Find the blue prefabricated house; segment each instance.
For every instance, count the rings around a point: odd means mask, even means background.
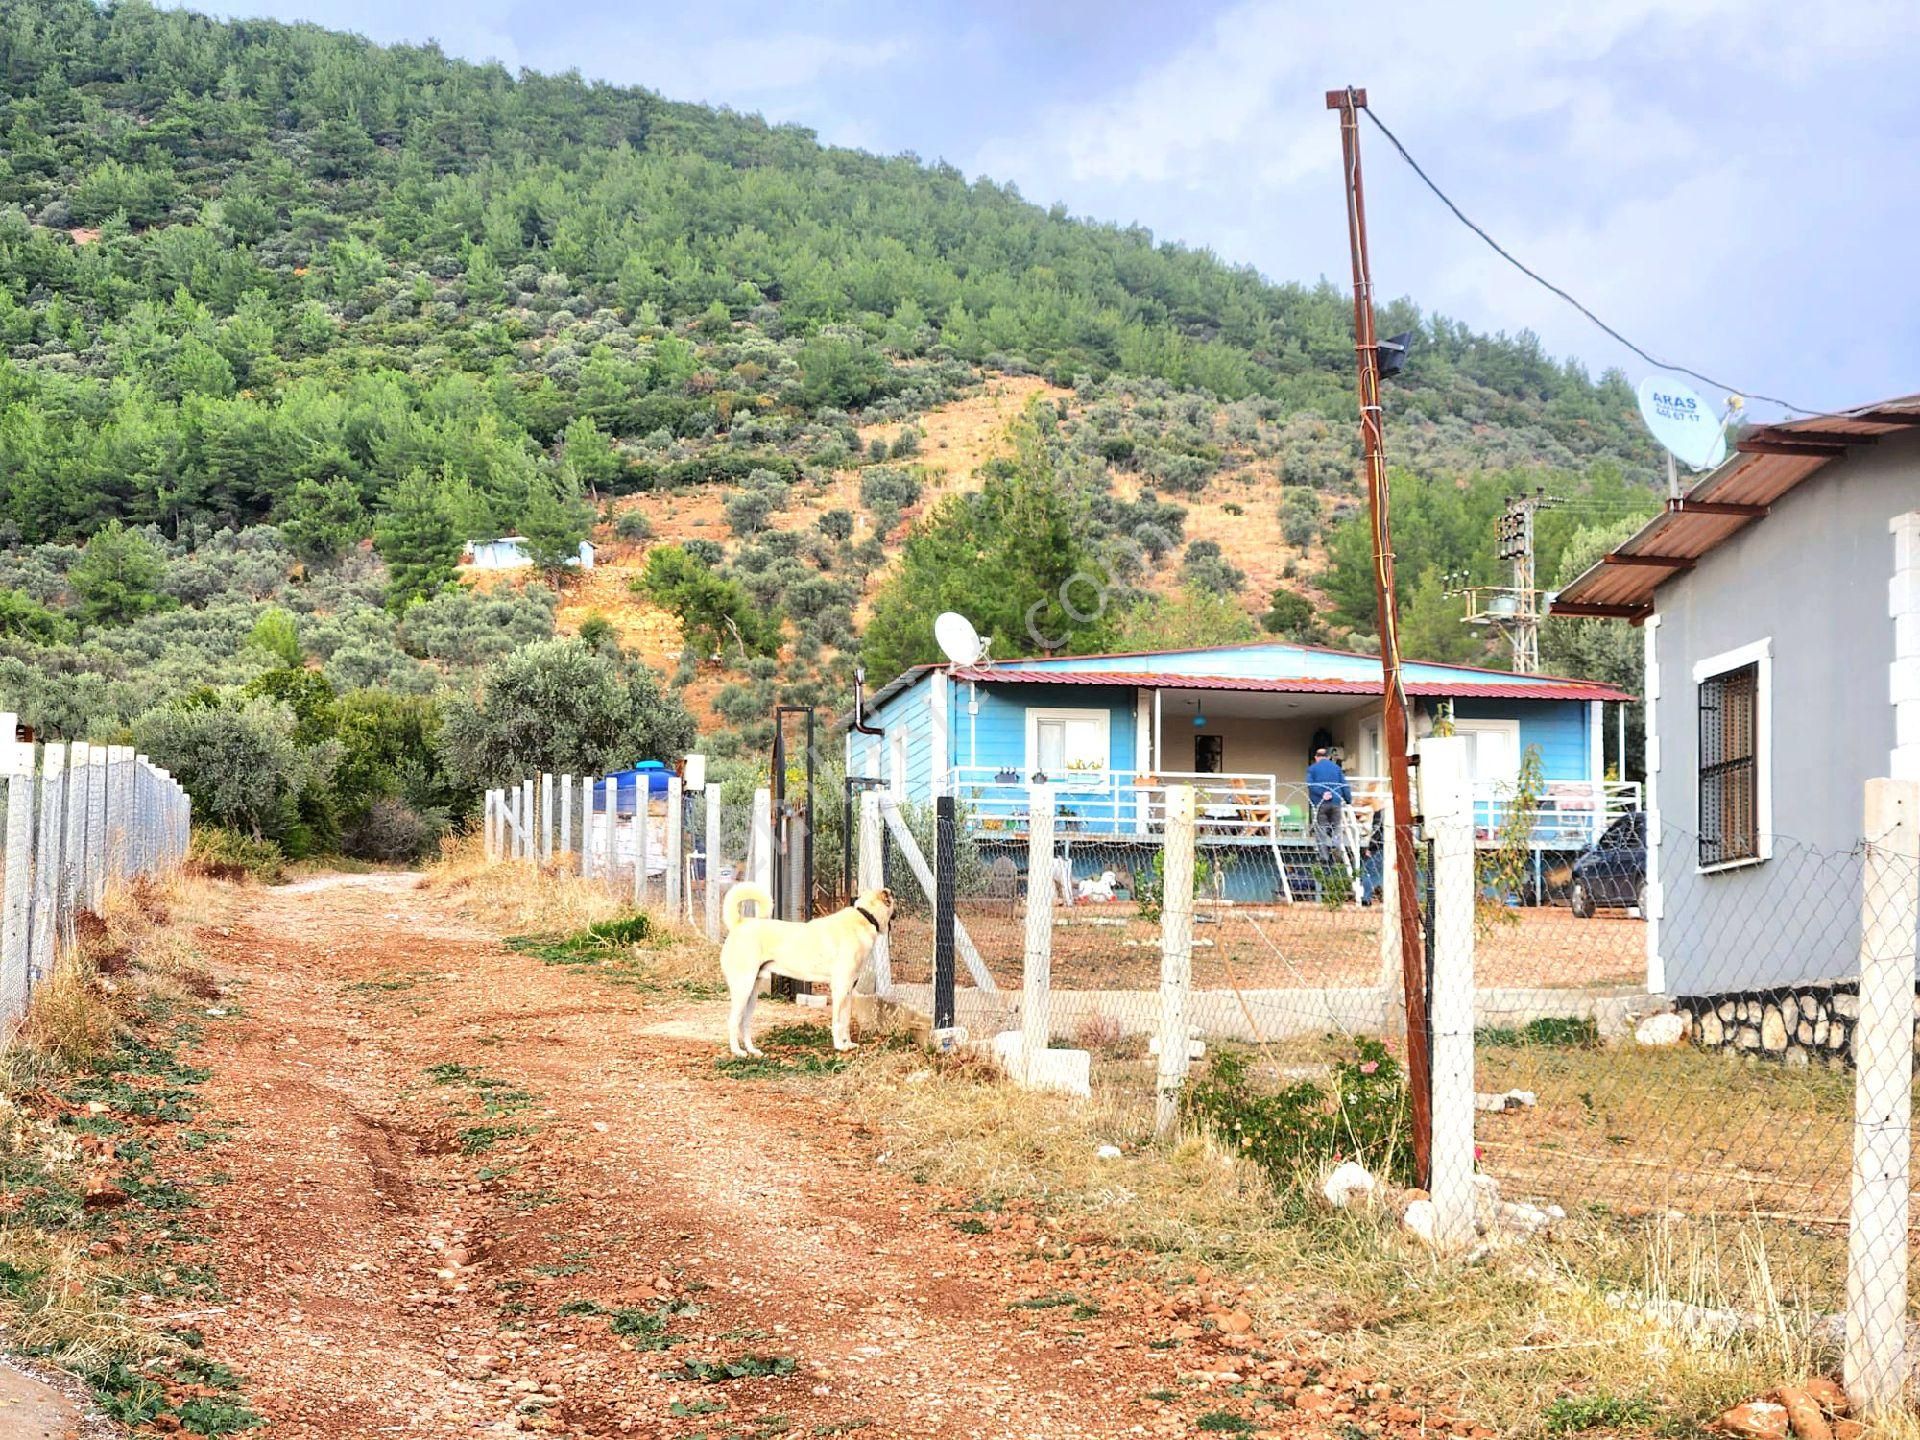
[[[1053,785],[1063,835],[1148,847],[1158,843],[1168,786],[1194,786],[1203,845],[1268,849],[1277,875],[1312,847],[1304,772],[1317,745],[1336,747],[1355,793],[1347,819],[1349,849],[1356,852],[1385,796],[1380,661],[1375,657],[1281,641],[1208,649],[1014,660],[966,667],[925,665],[902,674],[875,694],[864,719],[883,734],[846,733],[847,774],[879,780],[897,800],[919,804],[954,795],[977,839],[1016,841],[1025,830],[1029,784],[1042,777]],[[1492,844],[1523,755],[1531,747],[1539,754],[1547,790],[1530,838],[1541,855],[1582,850],[1620,813],[1640,807],[1639,786],[1606,779],[1607,708],[1634,698],[1609,686],[1579,680],[1407,661],[1404,677],[1420,735],[1443,713],[1472,744],[1479,835]]]

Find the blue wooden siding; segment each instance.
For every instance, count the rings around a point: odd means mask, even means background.
[[[932,716],[928,698],[932,688],[927,677],[897,694],[867,716],[867,723],[886,731],[881,738],[849,735],[849,767],[870,766],[861,772],[890,782],[892,771],[890,754],[895,735],[904,736],[906,743],[906,799],[920,803],[932,799]]]
[[[1461,720],[1519,719],[1519,743],[1523,754],[1528,746],[1538,747],[1546,781],[1585,781],[1590,779],[1590,711],[1587,701],[1555,701],[1543,702],[1501,699],[1461,698],[1452,701],[1454,714]]]
[[[969,687],[963,683],[952,686],[952,761],[953,765],[1026,770],[1026,718],[1030,710],[1104,710],[1109,716],[1108,770],[1133,770],[1136,745],[1135,691],[1126,688],[1034,685],[990,685],[977,687],[978,716],[968,715]]]

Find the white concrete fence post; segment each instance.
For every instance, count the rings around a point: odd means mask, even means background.
[[[683,885],[685,870],[683,814],[684,808],[684,792],[682,778],[674,774],[668,781],[664,837],[665,855],[665,909],[673,924],[684,924],[683,901]]]
[[[1191,785],[1168,786],[1165,803],[1161,908],[1162,962],[1156,1106],[1156,1134],[1164,1141],[1177,1130],[1180,1093],[1188,1076],[1190,1031],[1187,1019],[1187,1000],[1190,988],[1194,919],[1194,884],[1196,828],[1196,797]]]
[[[1431,1195],[1436,1215],[1435,1244],[1442,1252],[1456,1253],[1469,1247],[1475,1235],[1474,1162],[1474,1036],[1475,858],[1471,772],[1465,737],[1434,737],[1420,741],[1420,808],[1433,837],[1434,935],[1429,1004],[1432,1047]]]
[[[558,821],[559,825],[558,846],[560,855],[569,856],[574,854],[573,834],[574,804],[574,776],[570,773],[563,773],[559,780]]]
[[[16,740],[17,716],[11,712],[0,712],[0,776],[5,776],[7,809],[3,904],[0,908],[0,1024],[12,1025],[24,1014],[29,982],[29,933],[33,831],[34,745]]]
[[[491,788],[485,791],[483,798],[483,842],[485,859],[490,864],[499,862],[500,856],[499,833],[499,790]]]
[[[556,822],[554,807],[555,792],[554,777],[550,772],[542,772],[539,777],[540,793],[540,819],[539,830],[541,863],[548,863],[553,859]]]
[[[1051,1040],[1051,952],[1053,931],[1055,804],[1053,786],[1041,781],[1029,789],[1028,863],[1026,881],[1022,1002],[1022,1072],[1030,1085],[1039,1082],[1039,1062]]]
[[[133,816],[133,769],[134,753],[131,747],[115,746],[109,749],[110,773],[107,820],[108,830],[108,875],[110,884],[124,881],[130,873],[131,827]]]
[[[87,793],[90,782],[90,746],[85,742],[76,742],[70,746],[67,764],[68,785],[65,818],[65,837],[63,845],[62,908],[69,921],[73,913],[84,905],[86,896]]]
[[[1920,781],[1871,779],[1865,788],[1865,859],[1860,950],[1860,1012],[1854,1036],[1856,1080],[1843,1382],[1857,1413],[1869,1416],[1895,1411],[1902,1403],[1908,1376],[1909,1231],[1916,924],[1920,924]]]
[[[704,889],[703,897],[704,927],[708,939],[717,944],[723,939],[722,920],[722,891],[720,879],[722,840],[722,800],[721,787],[717,781],[709,780],[705,792],[703,847]]]
[[[860,796],[857,847],[857,888],[862,892],[884,887],[884,830],[880,810],[880,795],[874,790],[864,790]],[[883,934],[876,939],[870,966],[872,993],[881,998],[887,997],[892,991],[889,938]]]
[[[537,818],[536,781],[530,776],[523,779],[520,786],[521,796],[520,802],[521,838],[520,858],[531,861],[537,861],[538,857],[536,828]]]
[[[636,906],[644,908],[651,897],[650,857],[653,829],[651,812],[650,773],[643,771],[635,775],[635,882],[634,901]]]
[[[96,746],[89,752],[90,772],[87,790],[87,852],[86,905],[97,914],[103,899],[109,865],[108,846],[108,792],[110,781],[112,746]]]
[[[761,787],[754,790],[748,863],[748,878],[771,895],[773,883],[773,837],[771,792],[769,788]]]
[[[29,986],[45,979],[51,972],[62,926],[60,916],[63,886],[64,805],[66,781],[66,748],[60,745],[46,745],[41,751],[38,828],[35,850],[33,910],[30,922]]]
[[[617,845],[617,778],[607,775],[602,784],[603,806],[601,831],[602,839],[602,876],[609,891],[618,895],[619,873]]]

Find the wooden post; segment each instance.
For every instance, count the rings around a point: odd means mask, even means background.
[[[33,781],[36,747],[16,740],[17,716],[11,712],[0,712],[0,775],[6,779],[7,812],[3,902],[0,906],[0,1023],[16,1022],[25,1012],[29,979],[29,939],[33,838]]]
[[[668,780],[664,837],[665,859],[665,909],[673,924],[683,924],[686,918],[683,912],[683,881],[685,870],[683,823],[684,795],[682,778],[675,774]]]
[[[539,828],[540,860],[544,863],[552,861],[554,852],[555,825],[554,802],[555,797],[554,776],[549,772],[542,772],[539,777],[540,792],[539,801]]]
[[[1920,781],[1873,779],[1865,787],[1866,852],[1861,927],[1859,1018],[1854,1034],[1856,1073],[1853,1179],[1848,1244],[1847,1300],[1843,1367],[1845,1388],[1857,1412],[1868,1416],[1893,1410],[1902,1403],[1908,1372],[1906,1349],[1909,1269],[1910,1180],[1916,923],[1920,923]]]
[[[864,790],[860,797],[859,817],[857,890],[862,892],[884,887],[884,831],[880,811],[880,795],[872,790]],[[876,940],[871,959],[871,992],[884,999],[892,989],[888,935],[882,934]]]
[[[1055,799],[1052,785],[1043,782],[1032,785],[1029,791],[1028,859],[1025,914],[1022,1010],[1023,1063],[1028,1084],[1036,1083],[1037,1058],[1045,1053],[1051,1038],[1051,944],[1053,927]]]
[[[710,941],[718,944],[724,937],[722,922],[722,894],[720,882],[722,835],[722,796],[719,781],[709,778],[705,789],[704,824],[704,882],[703,903],[705,932]]]
[[[30,985],[49,976],[62,927],[64,820],[66,780],[66,747],[52,744],[42,749],[39,785],[40,797],[35,859],[33,908],[30,924],[29,969]]]
[[[1194,888],[1196,825],[1196,798],[1192,785],[1169,785],[1165,800],[1161,925],[1162,961],[1156,1107],[1156,1135],[1165,1141],[1177,1130],[1179,1099],[1188,1074],[1190,1033],[1187,1018],[1187,999],[1190,988],[1194,916]]]
[[[1422,812],[1433,834],[1434,937],[1430,989],[1433,1090],[1430,1157],[1430,1190],[1436,1213],[1435,1246],[1446,1253],[1464,1250],[1474,1239],[1474,1047],[1473,1024],[1474,981],[1475,863],[1471,778],[1466,738],[1437,736],[1420,742],[1420,791]]]

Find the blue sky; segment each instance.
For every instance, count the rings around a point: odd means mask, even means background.
[[[1649,350],[1741,386],[1816,407],[1920,391],[1920,309],[1910,257],[1920,213],[1915,161],[1920,146],[1920,5],[1849,0],[1823,7],[1775,0],[1613,0],[1601,5],[1377,0],[1370,4],[970,0],[908,6],[576,0],[245,0],[208,9],[313,21],[386,41],[435,39],[452,54],[646,87],[809,126],[828,142],[937,159],[1017,184],[1027,198],[1102,219],[1137,223],[1281,279],[1347,278],[1336,122],[1322,96],[1344,82],[1367,85],[1375,109],[1463,207],[1513,250]],[[1484,330],[1535,329],[1553,352],[1640,375],[1648,368],[1502,263],[1443,212],[1370,128],[1364,139],[1377,284]]]

